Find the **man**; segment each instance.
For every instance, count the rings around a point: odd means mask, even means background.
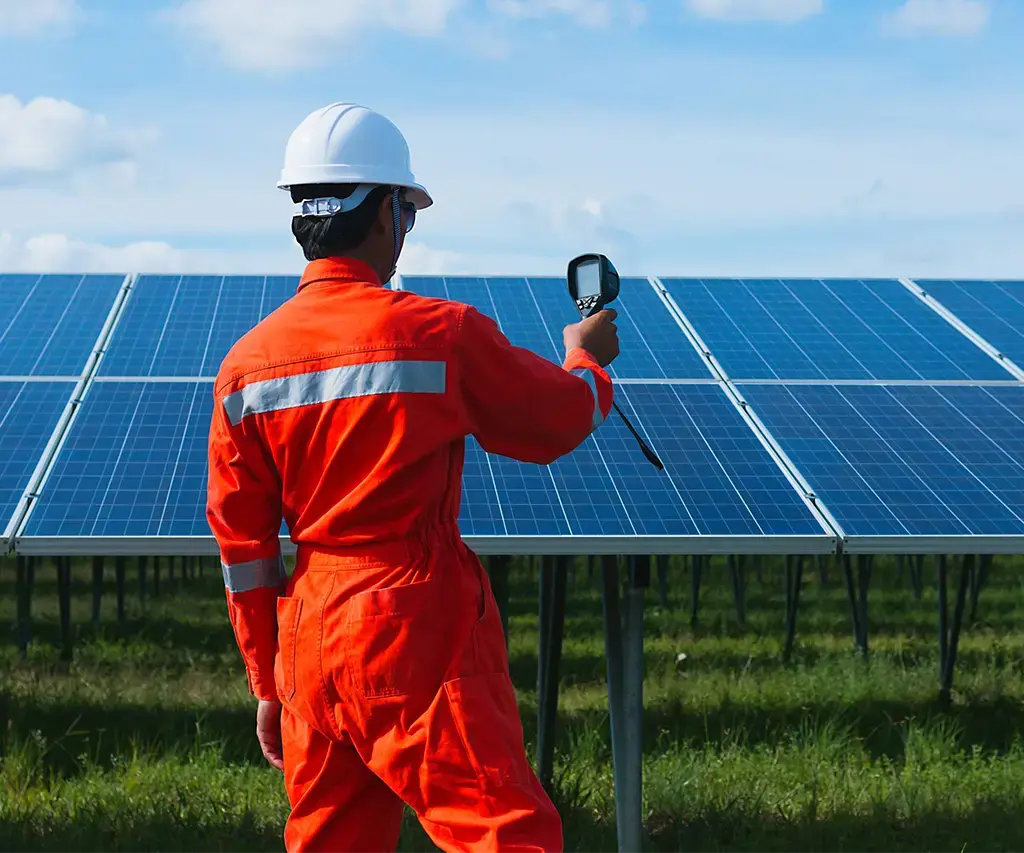
[[[566,359],[562,367],[509,343],[492,320],[466,305],[386,288],[417,212],[433,202],[411,173],[407,143],[392,122],[361,106],[334,103],[307,116],[288,141],[281,181],[298,207],[291,228],[308,261],[296,295],[237,342],[219,370],[210,438],[208,518],[220,548],[230,617],[257,707],[257,735],[267,761],[282,770],[292,810],[284,832],[287,851],[394,850],[405,803],[411,807],[438,848],[448,851],[560,851],[563,843],[559,816],[528,764],[500,621],[486,573],[457,530],[465,437],[473,434],[486,451],[544,465],[575,449],[608,416],[614,392],[604,367],[619,354],[613,310],[565,328]],[[289,580],[278,548],[282,517],[297,548],[296,569]]]

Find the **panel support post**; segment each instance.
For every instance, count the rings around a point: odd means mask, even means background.
[[[700,592],[704,559],[702,556],[695,555],[691,557],[691,616],[690,621],[692,626],[698,625]]]
[[[622,800],[620,845],[625,842],[624,850],[641,851],[643,818],[642,806],[643,784],[643,690],[644,668],[643,645],[643,623],[645,590],[650,584],[650,558],[631,556],[629,560],[629,575],[626,591],[623,628],[623,703],[625,760],[623,771],[624,794]]]
[[[489,576],[498,611],[500,616],[505,638],[506,649],[508,649],[509,639],[509,569],[510,557],[503,555],[489,557],[488,564]]]
[[[993,556],[989,554],[979,556],[977,570],[973,575],[973,582],[971,590],[970,619],[973,622],[977,617],[977,612],[980,592],[987,582],[990,572],[993,560]]]
[[[540,670],[543,674],[540,692],[537,752],[538,776],[543,785],[550,790],[553,781],[555,733],[557,721],[560,669],[564,623],[569,557],[546,558],[543,565],[541,584],[548,590],[547,623],[544,664]]]
[[[625,733],[624,698],[623,628],[620,603],[618,557],[605,555],[601,559],[602,597],[609,707],[609,717],[612,751],[618,851],[639,851],[639,844],[631,845],[633,838],[627,825],[629,821],[626,787],[624,779],[627,746]]]
[[[160,597],[161,563],[161,558],[159,556],[154,557],[153,570],[154,597],[158,598]]]
[[[667,609],[669,605],[669,592],[668,585],[669,559],[669,555],[657,555],[657,573],[659,602],[661,607]]]
[[[855,644],[865,658],[868,654],[868,592],[872,569],[872,556],[863,554],[858,555],[856,580],[854,577],[851,558],[848,554],[843,556],[843,568],[854,633]]]
[[[98,627],[101,619],[101,605],[104,581],[104,558],[101,556],[94,556],[92,562],[92,611],[91,615],[94,626]]]
[[[61,661],[68,662],[72,659],[73,647],[71,632],[71,558],[67,556],[57,558],[56,563],[60,620],[61,646]]]
[[[116,598],[117,618],[118,623],[123,623],[125,618],[125,591],[126,569],[126,557],[118,556],[115,561]]]
[[[940,693],[940,703],[947,706],[950,702],[960,635],[971,578],[975,565],[975,555],[965,555],[962,560],[960,578],[954,610],[953,622],[947,637],[940,639],[940,650],[944,648],[944,653],[941,653]],[[941,581],[944,585],[947,579],[944,567]],[[945,605],[946,593],[939,591]],[[940,618],[946,615],[940,611]]]
[[[910,560],[911,565],[910,572],[914,598],[916,600],[920,600],[923,590],[923,577],[924,555],[914,555]]]
[[[34,578],[34,558],[18,555],[16,559],[17,632],[17,640],[19,655],[22,660],[26,657],[31,633],[31,596]]]
[[[147,578],[148,558],[141,555],[138,559],[138,573],[139,591],[140,603],[145,609],[147,592]]]
[[[746,583],[746,572],[745,557],[741,555],[728,555],[728,565],[732,581],[734,600],[738,623],[741,629],[745,627]]]
[[[802,556],[786,556],[786,630],[783,654],[783,661],[787,663],[791,660],[795,638],[797,614],[802,583],[803,560]]]

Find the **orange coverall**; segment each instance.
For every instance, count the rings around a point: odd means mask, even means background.
[[[575,449],[608,416],[614,394],[608,375],[584,349],[573,349],[562,367],[507,341],[494,321],[467,305],[385,288],[368,265],[347,258],[311,261],[294,296],[236,343],[218,373],[209,446],[208,519],[220,549],[230,618],[254,697],[281,701],[286,791],[292,808],[284,833],[287,851],[393,850],[397,844],[404,802],[410,805],[435,844],[443,850],[562,851],[561,820],[528,763],[500,620],[486,573],[457,530],[465,436],[473,434],[486,451],[544,465]],[[278,544],[282,517],[297,547],[296,571],[288,579]]]

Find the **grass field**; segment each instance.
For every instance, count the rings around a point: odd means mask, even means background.
[[[938,666],[934,566],[926,565],[926,590],[919,602],[886,562],[877,563],[871,593],[871,655],[867,663],[855,654],[841,577],[835,572],[824,589],[815,573],[805,573],[795,657],[789,667],[780,663],[784,608],[781,566],[768,564],[763,583],[749,579],[747,630],[736,627],[729,580],[717,561],[703,588],[700,627],[689,626],[689,573],[673,566],[670,608],[662,609],[652,588],[646,618],[645,815],[649,850],[1024,850],[1024,622],[1024,587],[1014,561],[997,560],[975,621],[964,628],[953,707],[946,713],[936,705]],[[131,566],[125,623],[116,622],[111,565],[101,624],[90,625],[89,566],[75,566],[73,617],[78,637],[72,666],[59,664],[55,573],[49,564],[37,569],[33,645],[20,663],[10,630],[0,644],[0,850],[279,850],[287,807],[280,776],[262,762],[253,734],[253,709],[228,623],[219,573],[169,586],[142,611]],[[600,599],[582,568],[570,593],[565,639],[556,774],[568,850],[614,850],[615,838]],[[536,715],[536,582],[526,566],[513,566],[510,658],[532,754]],[[0,624],[14,622],[14,562],[0,562]],[[409,819],[402,850],[432,850],[414,821]]]

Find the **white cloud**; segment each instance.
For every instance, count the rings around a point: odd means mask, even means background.
[[[0,0],[0,36],[27,36],[49,31],[62,31],[77,19],[79,11],[75,0]]]
[[[906,0],[897,10],[884,16],[882,20],[883,31],[891,35],[910,36],[918,35],[963,36],[975,35],[983,31],[988,25],[990,13],[987,3],[982,0]]]
[[[465,0],[292,0],[187,0],[168,13],[168,17],[186,34],[213,44],[229,64],[240,68],[279,70],[316,66],[333,57],[334,49],[349,44],[364,31],[376,28],[386,28],[421,36],[436,36],[442,33],[451,16]]]
[[[454,22],[461,42],[480,55],[495,58],[508,56],[508,45],[490,26],[499,21],[538,19],[560,14],[585,27],[604,28],[621,19],[634,28],[647,21],[648,5],[644,0],[486,0],[487,17],[458,15],[474,6],[471,0],[294,0],[286,3],[279,0],[185,0],[163,15],[185,35],[213,45],[228,64],[241,68],[280,71],[319,66],[335,59],[337,48],[352,46],[359,35],[380,28],[423,37],[439,37],[449,31]]]
[[[612,22],[614,14],[613,3],[609,0],[488,0],[488,9],[500,15],[515,19],[531,19],[542,18],[554,13],[563,14],[588,27],[606,27]]]
[[[771,21],[785,23],[793,23],[824,12],[824,0],[687,0],[687,5],[691,12],[700,17],[723,21]]]
[[[179,249],[166,241],[139,241],[116,245],[72,238],[64,234],[55,233],[21,237],[10,231],[0,231],[0,272],[151,273],[210,274],[300,274],[306,262],[297,244],[277,251]],[[467,262],[472,272],[472,259],[452,251],[434,249],[412,241],[405,246],[399,265],[400,274],[442,275],[467,271]]]
[[[0,185],[21,184],[76,178],[82,172],[102,167],[113,178],[130,179],[133,168],[135,150],[142,137],[111,128],[106,119],[67,101],[42,96],[23,104],[14,95],[0,95]]]

